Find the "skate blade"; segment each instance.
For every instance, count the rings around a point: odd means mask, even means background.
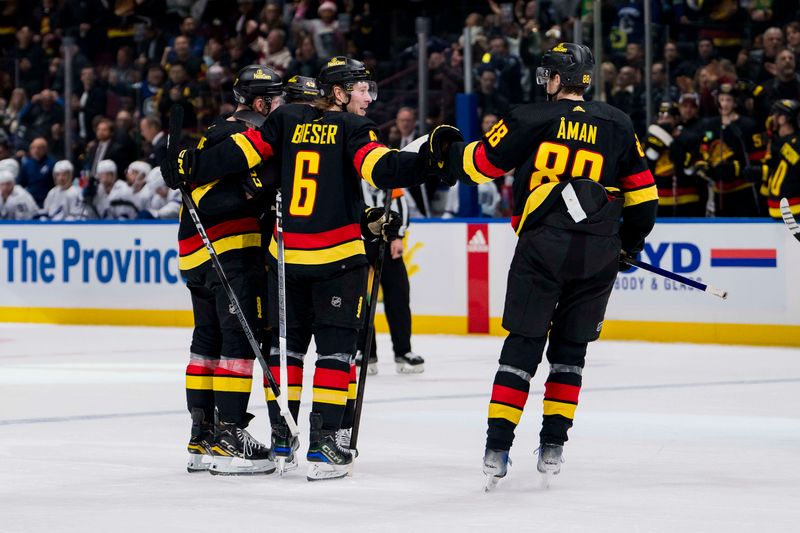
[[[291,461],[286,457],[277,457],[277,468],[278,474],[282,477],[284,473],[290,472],[297,469],[299,465],[295,457]]]
[[[486,474],[486,478],[484,488],[484,492],[490,492],[496,488],[502,478],[494,475]]]
[[[225,457],[215,456],[209,470],[212,475],[233,476],[258,475],[268,475],[274,473],[276,469],[275,463],[269,460],[258,460],[254,461],[235,457]]]
[[[419,374],[424,372],[424,364],[416,365],[408,365],[404,363],[396,363],[396,369],[397,373],[404,374]]]
[[[340,479],[347,476],[352,464],[346,465],[333,465],[326,463],[310,463],[307,475],[307,481],[315,481],[335,479]]]
[[[190,454],[190,456],[187,465],[187,472],[192,473],[207,472],[212,464],[213,458],[212,456],[205,454]]]

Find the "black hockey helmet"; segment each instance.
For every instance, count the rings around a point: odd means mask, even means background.
[[[320,96],[320,93],[317,82],[314,78],[296,75],[290,78],[287,82],[285,87],[286,99],[287,103],[312,101]]]
[[[255,64],[246,66],[239,71],[236,76],[233,83],[233,91],[236,102],[241,105],[252,106],[254,100],[259,97],[270,98],[283,95],[283,81],[280,75],[270,68],[265,66]]]
[[[370,95],[374,101],[377,99],[377,86],[363,63],[345,56],[335,56],[327,61],[327,62],[322,68],[317,79],[319,86],[321,96],[326,97],[333,94],[333,87],[337,85],[343,88],[346,92],[350,93],[357,82],[368,82]]]
[[[561,79],[561,87],[588,88],[591,83],[595,64],[592,52],[587,46],[574,43],[560,43],[546,52],[542,58],[541,64],[536,71],[536,83],[545,86],[552,75],[558,73]]]
[[[770,109],[770,115],[785,115],[793,126],[797,124],[798,115],[800,115],[800,104],[798,101],[789,99],[780,99],[773,103]]]

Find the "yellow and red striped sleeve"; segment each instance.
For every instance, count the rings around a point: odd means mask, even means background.
[[[624,207],[630,207],[650,201],[658,202],[658,193],[653,176],[648,168],[643,171],[623,177],[618,180],[619,188],[623,192],[625,201]]]
[[[487,157],[485,145],[482,141],[474,141],[465,145],[463,149],[462,163],[464,171],[469,180],[475,184],[479,184],[488,182],[505,175],[506,171],[502,170],[491,163]]]
[[[353,160],[353,164],[359,176],[370,184],[371,186],[380,188],[375,183],[373,175],[377,164],[387,154],[393,151],[381,143],[373,141],[365,144],[360,148],[356,152]]]

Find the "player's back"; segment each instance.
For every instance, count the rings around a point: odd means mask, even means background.
[[[276,164],[280,170],[283,207],[283,224],[287,265],[305,266],[316,271],[333,270],[366,262],[359,224],[362,207],[360,180],[354,165],[351,141],[358,128],[369,120],[348,113],[324,111],[302,104],[283,105],[272,113],[266,139],[275,147]],[[274,238],[269,249],[276,255]]]

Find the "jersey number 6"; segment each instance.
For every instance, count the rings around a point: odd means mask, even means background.
[[[320,156],[318,152],[308,151],[299,151],[296,156],[294,170],[293,184],[289,214],[296,216],[309,216],[313,212],[317,190],[317,183],[314,178],[319,174]]]

